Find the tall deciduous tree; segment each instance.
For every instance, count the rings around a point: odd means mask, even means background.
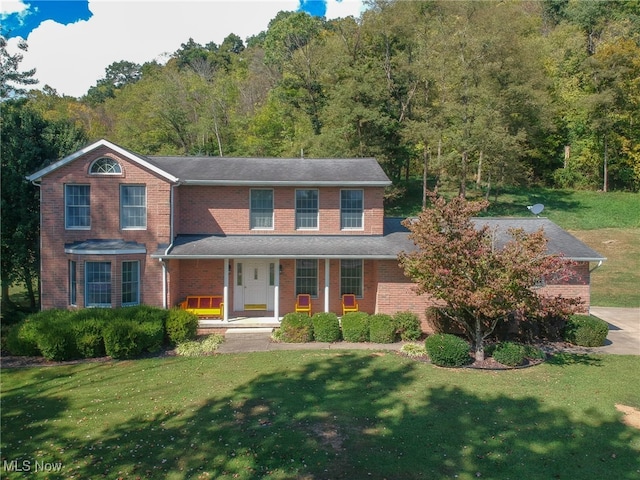
[[[432,207],[423,210],[417,219],[409,219],[404,223],[410,231],[410,238],[418,247],[417,251],[401,254],[399,259],[406,275],[416,283],[417,293],[429,295],[445,304],[442,311],[463,328],[474,346],[477,360],[484,360],[484,342],[499,323],[508,319],[511,315],[540,317],[544,315],[569,315],[579,303],[572,299],[543,297],[534,287],[541,279],[571,275],[569,260],[546,252],[547,242],[543,230],[528,234],[521,230],[510,230],[511,240],[503,246],[495,245],[493,232],[486,226],[478,227],[471,218],[487,206],[487,202],[470,202],[459,196],[449,202],[435,194],[430,194]]]
[[[1,249],[2,296],[4,305],[9,303],[8,292],[11,284],[18,282],[25,284],[32,308],[36,306],[36,297],[33,286],[39,275],[39,193],[37,188],[26,181],[25,177],[50,163],[80,148],[86,141],[84,134],[68,122],[53,122],[44,120],[38,113],[29,108],[25,100],[9,100],[3,104],[1,148],[2,152],[1,163],[2,170],[1,223],[2,232]]]

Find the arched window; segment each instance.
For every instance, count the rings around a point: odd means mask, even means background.
[[[91,174],[115,175],[123,173],[120,164],[116,161],[110,158],[106,157],[102,157],[94,161],[91,165],[89,170]]]

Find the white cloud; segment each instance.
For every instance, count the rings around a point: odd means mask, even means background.
[[[0,15],[5,14],[17,13],[21,12],[26,9],[25,4],[20,1],[12,0],[4,0],[0,5]]]
[[[88,6],[93,15],[90,19],[65,26],[51,21],[44,22],[30,34],[27,40],[29,48],[21,65],[22,70],[36,68],[36,78],[40,81],[39,88],[48,85],[62,94],[80,97],[99,79],[104,77],[105,68],[114,62],[124,60],[139,63],[155,60],[163,62],[167,59],[161,55],[173,53],[190,38],[203,45],[212,41],[218,44],[232,32],[243,39],[267,29],[269,23],[280,10],[293,11],[298,8],[298,0],[223,0],[179,1],[138,0],[133,1],[111,0],[91,0]],[[328,0],[327,18],[331,18],[360,15],[361,0]],[[11,39],[8,44],[15,47],[16,39]]]

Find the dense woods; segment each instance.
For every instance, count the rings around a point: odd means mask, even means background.
[[[574,188],[639,190],[640,184],[640,4],[636,1],[584,1],[568,0],[477,2],[372,0],[361,17],[327,21],[301,12],[279,12],[266,31],[245,40],[230,32],[221,44],[201,45],[188,38],[164,65],[153,62],[140,65],[124,60],[113,63],[81,99],[61,96],[49,87],[28,93],[25,107],[51,122],[68,121],[90,139],[106,138],[134,151],[151,155],[271,156],[306,157],[375,156],[393,181],[423,174],[424,168],[442,184],[455,187],[463,195],[471,185],[488,194],[497,187],[522,183]]]

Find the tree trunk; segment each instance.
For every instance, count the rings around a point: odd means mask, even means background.
[[[475,361],[484,361],[485,357],[484,346],[484,335],[481,326],[481,322],[478,320],[476,320],[475,339]]]
[[[466,188],[467,172],[468,156],[468,152],[466,151],[462,153],[461,164],[460,182],[459,189],[459,196],[466,199]]]
[[[427,185],[428,163],[428,159],[429,153],[427,148],[425,146],[424,153],[423,178],[423,189],[422,208],[424,209],[426,208],[427,194]]]
[[[604,154],[603,177],[603,191],[606,192],[608,191],[608,147],[607,138],[605,134],[604,143]]]
[[[476,185],[477,189],[481,189],[482,174],[482,170],[483,152],[481,151],[479,155],[478,167],[477,171],[476,180]]]
[[[30,309],[35,311],[36,307],[36,301],[33,286],[33,279],[30,272],[29,268],[25,266],[23,270],[24,270],[23,274],[28,295],[30,307]]]

